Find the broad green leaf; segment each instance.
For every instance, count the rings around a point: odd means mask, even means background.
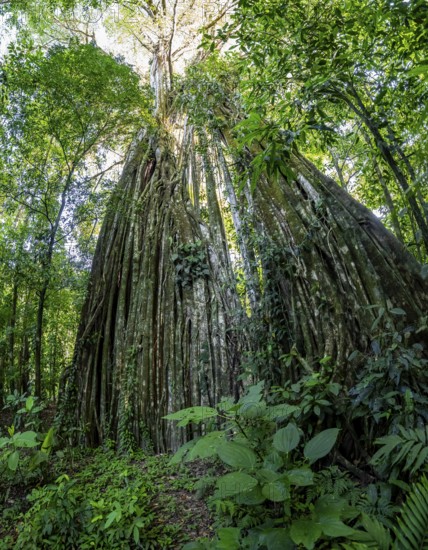
[[[239,539],[240,535],[240,528],[234,528],[230,527],[228,528],[222,528],[217,531],[217,534],[219,538],[219,542],[216,544],[216,549],[221,550],[238,550],[241,548]]]
[[[298,411],[300,411],[300,407],[294,405],[284,404],[277,405],[268,407],[267,414],[268,418],[275,421],[279,420],[283,420]]]
[[[257,478],[263,483],[267,482],[276,481],[284,474],[277,473],[277,472],[270,469],[264,468],[256,470],[256,474]]]
[[[25,431],[27,432],[18,433],[14,435],[13,440],[13,444],[17,447],[25,447],[30,448],[39,445],[39,443],[37,440],[37,434],[33,431]]]
[[[116,520],[117,522],[117,510],[114,510],[108,514],[107,519],[104,526],[104,529],[106,529]]]
[[[286,427],[279,430],[275,433],[273,440],[273,446],[278,450],[287,453],[296,448],[298,444],[300,439],[300,435],[298,430],[295,424],[289,423]]]
[[[138,527],[135,525],[134,524],[133,531],[133,538],[136,545],[138,545],[140,541],[140,533]]]
[[[398,315],[402,316],[406,315],[406,312],[401,308],[393,308],[389,310],[389,312],[395,315]]]
[[[170,465],[178,464],[185,460],[184,459],[184,458],[186,454],[195,444],[195,440],[191,440],[182,445],[172,457],[169,462]]]
[[[294,550],[295,547],[293,542],[290,537],[288,530],[283,528],[272,528],[268,529],[264,529],[261,534],[259,538],[260,543],[262,543],[266,546],[268,550]]]
[[[239,410],[239,415],[247,419],[251,419],[258,418],[262,417],[266,412],[266,403],[263,401],[256,403],[249,402],[247,403],[243,403]]]
[[[296,469],[287,471],[286,475],[289,481],[292,485],[301,486],[308,486],[314,484],[314,475],[311,469],[305,468]]]
[[[16,450],[9,455],[7,464],[9,469],[15,472],[17,469],[19,461],[19,452]]]
[[[243,468],[250,469],[254,468],[257,462],[257,455],[250,449],[232,441],[223,441],[217,448],[217,452],[221,460],[225,463],[235,468]]]
[[[248,492],[242,493],[236,496],[236,502],[239,504],[254,506],[258,505],[264,502],[266,498],[263,494],[261,488],[258,486]]]
[[[261,401],[265,385],[265,381],[263,380],[258,383],[258,384],[251,386],[247,389],[247,393],[239,399],[239,405],[250,404],[254,405]]]
[[[267,483],[263,486],[262,490],[262,494],[269,500],[276,502],[281,502],[286,500],[290,495],[289,491],[283,482],[279,481],[275,481]]]
[[[339,433],[339,429],[335,428],[331,428],[323,431],[318,434],[307,443],[304,448],[304,456],[312,463],[325,456],[329,453],[335,444]]]
[[[29,464],[30,465],[30,469],[34,469],[41,464],[47,461],[48,460],[48,456],[47,454],[40,451],[37,451],[31,456]]]
[[[31,411],[34,405],[34,397],[32,396],[30,396],[26,399],[25,406],[26,411]]]
[[[197,440],[194,446],[193,446],[185,457],[184,462],[191,461],[197,458],[207,458],[211,457],[215,455],[218,444],[224,439],[225,435],[223,431],[215,431],[211,432]]]
[[[345,524],[340,520],[336,518],[328,518],[324,517],[320,522],[323,533],[331,537],[346,537],[350,536],[354,534],[355,530]]]
[[[407,72],[407,75],[410,76],[415,76],[423,74],[428,74],[428,64],[424,64],[414,67]]]
[[[339,519],[342,513],[347,507],[347,503],[345,499],[336,497],[333,495],[326,495],[319,498],[316,502],[314,506],[314,513],[316,518],[320,520],[321,523],[325,519]]]
[[[233,472],[223,476],[219,478],[216,485],[220,494],[222,498],[226,498],[230,496],[236,495],[250,491],[256,487],[258,483],[255,478],[245,473],[241,472]]]
[[[178,411],[162,417],[167,420],[179,420],[177,426],[182,427],[187,425],[192,422],[197,423],[203,422],[210,418],[216,417],[218,413],[217,413],[216,409],[206,406],[195,406]]]
[[[293,541],[297,544],[301,544],[308,550],[312,550],[315,546],[315,542],[320,538],[322,534],[322,530],[319,524],[312,520],[297,520],[292,523],[290,531],[290,535]]]
[[[283,466],[283,459],[279,452],[275,450],[271,450],[273,451],[267,455],[264,460],[263,465],[265,469],[269,469],[273,471],[277,471],[279,468]]]

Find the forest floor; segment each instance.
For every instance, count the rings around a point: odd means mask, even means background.
[[[85,517],[90,539],[98,537],[97,548],[133,548],[134,524],[138,527],[140,542],[150,544],[146,548],[161,549],[179,549],[187,542],[203,537],[213,537],[213,520],[204,500],[198,498],[194,489],[194,483],[207,473],[207,465],[200,463],[192,463],[189,468],[170,465],[168,455],[143,454],[139,452],[118,456],[112,450],[102,449],[64,448],[52,453],[47,462],[33,468],[31,464],[31,450],[20,450],[19,465],[15,472],[8,471],[6,461],[1,458],[9,447],[0,448],[0,550],[31,548],[25,541],[41,539],[34,548],[52,548],[53,535],[48,531],[55,532],[56,526],[66,532],[63,527],[66,523],[70,531],[73,515],[76,525],[83,525]],[[0,411],[0,439],[7,436],[7,428],[12,425],[13,417],[8,410]],[[42,424],[37,431],[43,432],[53,422],[54,408],[47,408],[42,415]],[[70,540],[70,533],[64,537],[64,549],[94,547],[90,542],[85,546],[69,544],[66,540]],[[128,524],[131,535],[131,545],[120,540],[127,535],[118,528]],[[110,516],[120,509],[120,516],[108,526]],[[78,532],[75,536],[80,541]]]

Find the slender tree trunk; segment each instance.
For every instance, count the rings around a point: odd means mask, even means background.
[[[15,351],[16,329],[17,312],[18,298],[18,286],[15,281],[13,285],[12,298],[12,308],[9,326],[8,358],[9,376],[11,390],[14,391],[16,384],[15,359]]]
[[[55,244],[61,221],[67,202],[67,196],[71,183],[74,171],[74,167],[72,167],[69,172],[61,194],[58,211],[47,236],[47,245],[46,249],[42,254],[42,260],[41,264],[42,270],[42,285],[39,291],[38,307],[36,321],[34,362],[35,360],[35,394],[38,398],[42,396],[42,361],[43,353],[42,349],[43,341],[43,328],[45,307],[47,294],[51,281],[51,274],[52,262]]]
[[[381,155],[391,170],[406,197],[417,224],[419,228],[426,251],[428,251],[428,224],[425,212],[421,209],[414,192],[408,183],[406,175],[401,169],[394,157],[390,147],[383,138],[376,124],[354,88],[349,86],[350,96],[343,94],[340,95],[348,105],[363,121],[370,133],[372,134],[379,151]]]
[[[372,158],[373,167],[381,185],[384,196],[385,202],[391,217],[391,221],[395,234],[400,241],[400,242],[404,243],[404,240],[396,209],[391,193],[383,175],[380,167],[374,154]],[[367,132],[363,131],[363,136],[369,148],[371,148],[371,144],[369,136]]]
[[[48,289],[48,283],[45,283],[39,293],[38,305],[36,321],[35,346],[34,349],[35,375],[35,386],[34,393],[36,397],[41,397],[42,393],[42,350],[43,328],[43,322],[47,289]]]

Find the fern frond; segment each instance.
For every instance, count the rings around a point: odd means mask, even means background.
[[[380,465],[386,461],[390,462],[391,466],[400,465],[403,471],[408,471],[412,475],[416,473],[428,460],[428,425],[424,428],[409,429],[399,426],[400,434],[389,435],[377,439],[375,443],[381,445],[381,447],[372,458],[371,463],[374,465]]]
[[[398,524],[394,529],[396,537],[394,548],[396,550],[428,550],[428,480],[425,476],[417,483],[413,483],[411,491],[402,507],[401,515],[398,519]]]
[[[351,539],[357,541],[364,543],[367,548],[372,548],[378,550],[390,550],[392,543],[392,539],[389,530],[378,520],[365,514],[362,514],[362,519],[361,523],[364,530],[356,530]]]

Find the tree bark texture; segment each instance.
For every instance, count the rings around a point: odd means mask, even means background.
[[[191,428],[179,430],[162,418],[170,412],[197,405],[214,405],[225,395],[239,396],[241,372],[276,383],[299,378],[302,369],[314,368],[322,358],[329,356],[337,378],[351,385],[356,379],[346,360],[353,350],[369,351],[373,324],[381,307],[387,312],[399,307],[406,312],[406,322],[416,327],[428,308],[428,289],[419,264],[371,212],[318,170],[297,151],[283,151],[288,173],[279,173],[277,178],[261,175],[253,193],[246,187],[237,195],[235,178],[249,181],[253,157],[264,148],[240,153],[227,130],[188,123],[169,104],[171,75],[160,47],[153,61],[151,79],[155,94],[157,129],[141,135],[132,146],[101,230],[72,364],[63,377],[59,407],[63,426],[80,426],[88,445],[96,445],[113,439],[120,449],[134,444],[144,448],[152,444],[157,452],[176,448],[192,435]],[[237,276],[239,269],[244,280],[244,295],[238,293]],[[283,358],[291,354],[300,360],[285,368]],[[230,241],[234,239],[240,260],[231,258]],[[227,210],[230,222],[226,232]]]
[[[171,412],[195,405],[213,405],[224,395],[238,392],[239,337],[231,331],[229,309],[240,305],[234,296],[235,288],[229,283],[234,274],[224,260],[227,253],[227,244],[220,233],[216,242],[208,243],[210,231],[200,219],[183,183],[192,167],[187,162],[180,167],[180,160],[187,156],[184,148],[176,156],[167,138],[143,137],[131,150],[117,191],[113,197],[100,236],[94,260],[91,281],[79,331],[73,366],[67,376],[64,406],[75,408],[75,418],[81,426],[87,426],[85,433],[87,444],[97,444],[111,438],[121,447],[133,442],[142,447],[149,445],[149,438],[156,450],[164,451],[178,446],[190,434],[176,429],[161,417]]]
[[[295,152],[291,154],[288,164],[295,177],[289,182],[285,174],[274,181],[261,178],[255,196],[257,214],[264,233],[274,244],[275,255],[270,260],[266,279],[275,282],[282,304],[276,324],[288,327],[288,343],[297,346],[300,354],[308,360],[330,356],[342,381],[353,382],[354,374],[347,370],[347,358],[353,350],[367,351],[373,334],[372,326],[381,307],[387,311],[398,307],[406,312],[406,323],[416,329],[428,306],[428,285],[422,274],[420,265],[403,246],[381,223],[373,213],[355,200],[335,182],[318,171],[307,159]]]

